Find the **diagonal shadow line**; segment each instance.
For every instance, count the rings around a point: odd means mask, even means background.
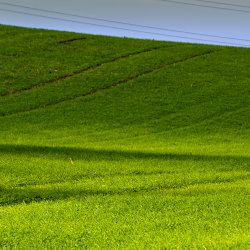
[[[66,44],[81,40],[87,40],[87,38],[85,37],[81,37],[79,38],[75,38],[64,40],[59,41],[58,44]]]
[[[88,189],[75,186],[70,187],[65,189],[64,185],[60,188],[53,186],[47,187],[43,185],[42,187],[38,186],[29,186],[25,188],[19,187],[14,188],[10,188],[0,187],[0,193],[2,197],[0,200],[0,206],[18,205],[19,204],[24,203],[28,204],[34,202],[51,201],[66,200],[70,198],[74,198],[79,199],[83,197],[92,196],[108,196],[127,195],[131,195],[139,193],[147,192],[162,191],[167,191],[180,190],[187,187],[208,184],[218,184],[233,183],[239,180],[248,180],[250,176],[244,176],[246,177],[241,177],[225,179],[215,179],[211,180],[209,179],[178,182],[174,183],[164,183],[156,185],[124,188],[115,188],[108,190],[96,188],[97,189]]]
[[[2,154],[25,155],[33,157],[41,157],[39,156],[58,158],[65,157],[69,159],[78,160],[98,161],[103,160],[114,161],[118,161],[126,159],[133,160],[172,160],[185,161],[189,160],[194,161],[245,161],[250,162],[250,156],[244,156],[222,155],[211,155],[189,154],[165,153],[149,152],[137,151],[117,150],[95,149],[87,148],[65,147],[36,146],[30,145],[22,145],[0,144],[0,153]]]
[[[112,59],[97,63],[95,65],[91,65],[87,67],[74,71],[71,73],[49,80],[45,82],[34,84],[31,86],[26,87],[17,89],[2,93],[0,93],[0,96],[4,97],[5,96],[10,96],[21,93],[31,91],[34,89],[45,87],[51,84],[54,84],[60,81],[79,75],[90,71],[95,70],[100,67],[107,64],[119,61],[120,60],[128,58],[131,56],[135,56],[141,54],[146,53],[163,48],[169,48],[174,46],[172,45],[164,45],[166,46],[161,46],[148,48],[138,51],[133,52],[113,58]]]
[[[36,107],[25,110],[14,112],[10,112],[5,114],[1,114],[0,118],[1,117],[5,117],[22,113],[39,110],[42,109],[60,104],[69,101],[75,100],[79,98],[82,98],[94,95],[100,92],[111,89],[135,80],[142,76],[156,72],[164,68],[179,64],[184,63],[190,60],[198,58],[206,55],[210,55],[215,53],[219,51],[213,51],[209,50],[201,54],[195,54],[191,56],[177,60],[173,62],[159,66],[156,68],[151,69],[127,78],[121,80],[106,86],[99,88],[94,88],[90,90],[90,91],[83,94],[75,95],[69,98],[62,99],[52,102],[49,103],[39,107]]]

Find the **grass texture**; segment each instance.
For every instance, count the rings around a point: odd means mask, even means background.
[[[250,249],[250,70],[250,49],[119,38],[4,26],[0,26],[0,226],[0,249],[244,249]]]

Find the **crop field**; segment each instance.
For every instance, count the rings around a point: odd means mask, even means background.
[[[197,249],[250,249],[250,54],[250,50],[245,48],[227,47],[120,38],[4,26],[0,26],[0,249]]]

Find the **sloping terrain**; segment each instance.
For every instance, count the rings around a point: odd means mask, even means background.
[[[250,160],[250,49],[164,42],[100,36],[0,26],[0,232],[0,247],[8,249],[85,249],[236,249],[250,249],[250,198],[249,180]]]

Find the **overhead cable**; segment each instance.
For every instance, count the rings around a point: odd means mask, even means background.
[[[172,0],[162,0],[163,2],[176,3],[174,4],[186,5],[198,7],[201,7],[208,8],[222,10],[235,12],[246,13],[250,14],[250,10],[244,10],[228,8],[224,7],[220,7],[208,5],[198,4],[187,2]]]
[[[200,2],[210,3],[218,5],[230,6],[240,8],[249,8],[250,10],[250,6],[244,5],[235,4],[222,2],[219,2],[207,0],[194,0]]]
[[[30,16],[43,18],[60,21],[75,23],[88,25],[92,26],[108,28],[120,30],[124,30],[132,32],[148,34],[166,37],[169,37],[185,39],[202,42],[229,45],[240,46],[249,47],[250,45],[241,44],[239,43],[225,42],[212,40],[183,36],[173,35],[160,33],[154,32],[145,31],[133,29],[124,28],[101,24],[97,24],[88,22],[79,21],[68,19],[54,17],[37,14],[28,13],[26,12],[18,11],[7,9],[0,8],[0,11],[3,11],[18,14],[26,15]]]
[[[39,11],[47,13],[63,15],[72,17],[81,18],[92,20],[105,22],[119,24],[125,25],[142,28],[152,29],[164,31],[181,33],[185,34],[201,36],[217,38],[223,39],[234,40],[249,42],[250,42],[250,40],[249,39],[237,38],[235,37],[221,36],[209,34],[199,33],[180,30],[175,29],[163,28],[152,26],[136,24],[125,22],[100,18],[89,17],[89,16],[78,15],[67,13],[57,11],[53,11],[44,9],[37,8],[26,6],[8,3],[2,2],[0,2],[0,4],[16,7],[32,10]]]

